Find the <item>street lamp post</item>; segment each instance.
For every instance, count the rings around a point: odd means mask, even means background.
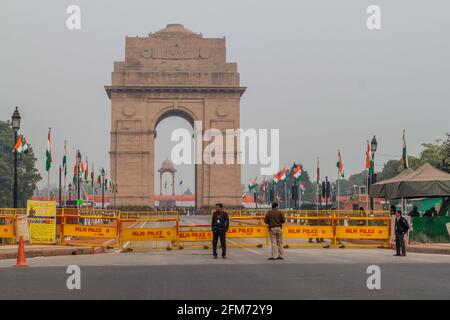
[[[80,176],[80,168],[81,158],[82,160],[81,154],[79,150],[77,150],[77,171],[76,169],[77,173],[76,181],[77,185],[77,207],[79,202],[80,204],[80,183],[81,185]]]
[[[371,172],[369,188],[370,190],[370,185],[374,183],[375,181],[375,167],[374,156],[377,149],[377,141],[375,135],[374,136],[371,142],[371,149],[372,167],[372,172]],[[370,207],[373,212],[374,209],[374,202],[373,197],[370,197]]]
[[[105,171],[103,167],[101,171],[102,181],[102,209],[104,209],[104,195],[105,179]]]
[[[13,207],[16,208],[18,207],[18,191],[17,162],[17,151],[14,147],[14,177],[13,198]],[[19,128],[20,130],[20,124],[21,118],[17,105],[16,108],[14,112],[13,112],[11,124],[14,131],[14,146],[17,142],[17,135]]]

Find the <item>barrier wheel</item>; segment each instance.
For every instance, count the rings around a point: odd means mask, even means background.
[[[172,247],[166,247],[166,251],[172,251]]]
[[[257,247],[258,248],[262,248],[264,246],[262,244],[258,244]]]
[[[204,249],[206,250],[209,249],[207,245],[204,245],[203,248]]]
[[[179,246],[179,250],[183,250],[185,248],[183,246]]]
[[[288,249],[289,247],[289,245],[284,245],[283,248]]]
[[[329,249],[330,247],[330,245],[326,245],[322,248]]]
[[[341,244],[339,247],[339,248],[344,249],[345,247],[345,245]]]

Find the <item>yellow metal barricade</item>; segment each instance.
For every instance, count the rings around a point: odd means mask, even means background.
[[[178,228],[179,224],[179,219],[177,215],[172,218],[121,218],[119,226],[119,244],[122,249],[127,250],[138,250],[161,249],[165,249],[170,250],[179,246]]]
[[[118,227],[120,216],[120,212],[94,211],[89,212],[82,210],[78,211],[83,214],[74,214],[77,209],[63,209],[60,216],[61,224],[59,228],[60,242],[62,244],[81,246],[118,247],[119,228]],[[104,215],[97,215],[99,214],[106,214]]]

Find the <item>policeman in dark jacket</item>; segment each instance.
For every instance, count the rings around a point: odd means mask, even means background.
[[[220,242],[222,249],[222,258],[225,259],[226,257],[226,233],[229,228],[229,218],[227,213],[223,209],[223,205],[219,203],[216,206],[216,211],[213,213],[211,225],[213,234],[213,253],[214,259],[217,259],[217,247],[218,241],[220,238]]]
[[[404,235],[408,232],[409,228],[409,225],[405,218],[402,216],[402,212],[399,210],[396,211],[395,226],[396,248],[396,254],[393,256],[406,256],[406,250],[405,246]]]

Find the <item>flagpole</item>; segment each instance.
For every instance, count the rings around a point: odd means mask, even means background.
[[[52,160],[50,160],[50,164],[47,176],[48,180],[47,182],[48,192],[48,201],[50,201],[50,179],[51,161]],[[50,148],[51,140],[50,141],[51,134],[51,129],[49,126],[48,148],[49,148],[48,152],[50,153],[50,159],[51,159],[51,147]]]
[[[66,207],[67,197],[66,184],[67,166],[67,152],[66,139],[64,142],[64,154],[66,161],[64,169],[64,207]]]

